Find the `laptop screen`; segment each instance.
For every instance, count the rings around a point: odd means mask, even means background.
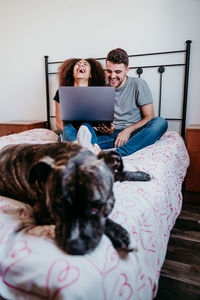
[[[61,86],[59,89],[59,96],[61,116],[61,120],[68,122],[80,121],[91,122],[113,122],[114,113],[115,87],[107,87],[103,86],[99,87],[94,86],[84,87],[65,86]]]

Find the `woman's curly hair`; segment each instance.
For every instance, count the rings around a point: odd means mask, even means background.
[[[58,72],[59,86],[73,86],[74,84],[73,70],[75,65],[78,61],[83,60],[80,58],[70,58],[72,59],[65,60],[61,65],[59,68]],[[84,59],[90,64],[91,70],[91,78],[89,78],[89,82],[88,85],[91,86],[104,86],[106,85],[106,81],[105,72],[101,64],[96,60],[92,58],[87,58],[89,59]]]

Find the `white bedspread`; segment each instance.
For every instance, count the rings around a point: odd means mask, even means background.
[[[6,299],[68,299],[73,300],[82,299],[89,300],[148,299],[152,299],[156,294],[160,271],[165,258],[169,235],[181,210],[182,200],[181,188],[189,162],[189,157],[182,138],[175,132],[168,132],[155,144],[124,158],[123,158],[126,170],[141,170],[150,173],[152,177],[151,182],[115,182],[114,187],[116,202],[110,217],[125,227],[130,233],[132,243],[139,251],[130,253],[127,257],[121,259],[109,240],[105,235],[98,246],[90,255],[78,256],[71,256],[60,250],[54,243],[54,226],[35,226],[31,206],[18,201],[0,196],[0,295]],[[37,143],[56,142],[57,137],[53,132],[46,129],[34,129],[29,131],[0,138],[0,149],[7,144],[24,142]]]

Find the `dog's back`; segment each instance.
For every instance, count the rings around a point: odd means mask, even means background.
[[[35,163],[44,157],[49,156],[55,160],[55,162],[58,166],[67,163],[70,158],[74,156],[81,151],[82,147],[76,144],[70,143],[51,143],[47,144],[25,144],[13,145],[7,146],[1,150],[0,155],[0,195],[11,197],[33,205],[34,201],[40,197],[44,196],[44,188],[38,182],[37,186],[30,185],[30,171]]]

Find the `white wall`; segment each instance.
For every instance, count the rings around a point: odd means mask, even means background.
[[[46,116],[44,67],[43,56],[49,55],[50,60],[61,60],[71,57],[101,57],[106,55],[108,51],[116,47],[122,47],[132,54],[137,53],[184,49],[184,41],[192,39],[188,101],[187,124],[200,124],[200,82],[200,0],[98,0],[11,0],[0,0],[0,34],[1,38],[0,53],[0,89],[1,93],[0,100],[0,122],[8,120],[45,120]]]

